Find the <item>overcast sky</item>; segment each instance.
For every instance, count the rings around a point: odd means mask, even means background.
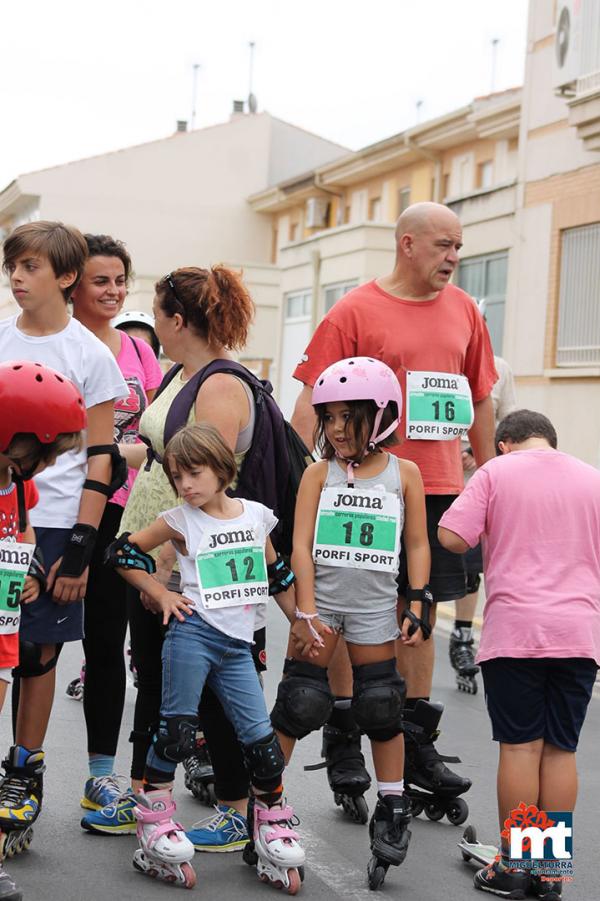
[[[492,40],[498,38],[494,84],[495,91],[522,84],[528,0],[267,0],[35,0],[1,3],[0,76],[0,190],[20,173],[163,137],[173,132],[176,119],[192,119],[193,65],[198,62],[196,128],[228,119],[234,98],[246,98],[249,84],[249,41],[255,41],[253,89],[260,109],[356,150],[417,123],[417,102],[421,100],[420,122],[449,111],[492,89]]]

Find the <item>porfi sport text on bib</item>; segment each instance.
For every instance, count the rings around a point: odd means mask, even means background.
[[[196,553],[196,567],[202,605],[207,609],[211,609],[264,603],[268,602],[269,588],[267,577],[264,546],[265,542],[264,528],[259,527],[232,527],[228,530],[225,525],[222,529],[206,531]]]
[[[408,439],[433,440],[452,440],[466,435],[473,422],[474,412],[469,382],[465,376],[451,373],[416,371],[407,371],[406,380],[407,402],[406,433]]]
[[[20,617],[20,600],[26,576],[28,572],[35,548],[32,544],[10,542],[6,540],[0,540],[0,634],[13,634],[19,631]]]
[[[325,487],[322,491],[318,510],[312,558],[317,564],[383,571],[396,573],[399,567],[400,521],[400,498],[390,491],[340,487]]]

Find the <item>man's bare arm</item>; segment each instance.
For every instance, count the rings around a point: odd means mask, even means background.
[[[316,420],[314,409],[311,402],[313,388],[309,385],[304,385],[302,390],[297,399],[293,414],[291,420],[291,424],[296,431],[310,450],[314,450],[314,440],[313,436]]]

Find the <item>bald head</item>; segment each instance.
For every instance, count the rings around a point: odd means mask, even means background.
[[[459,220],[455,213],[446,206],[442,204],[431,202],[421,202],[410,205],[401,215],[396,223],[395,238],[397,246],[404,234],[418,235],[428,231],[450,229],[455,232],[461,229]]]

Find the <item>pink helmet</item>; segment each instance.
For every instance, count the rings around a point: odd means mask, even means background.
[[[390,367],[378,360],[366,357],[352,357],[332,364],[318,377],[313,388],[312,405],[342,401],[373,400],[379,408],[375,421],[370,443],[376,444],[382,441],[397,428],[402,414],[402,391],[396,375]],[[397,415],[392,424],[381,434],[377,434],[383,413],[389,403],[395,403],[397,410]]]

